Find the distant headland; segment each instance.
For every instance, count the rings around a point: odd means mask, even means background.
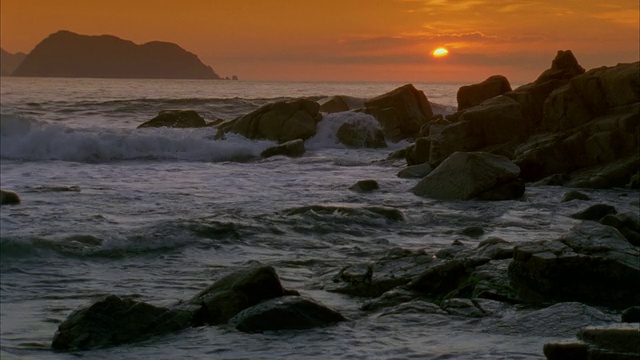
[[[107,78],[149,78],[172,79],[222,79],[210,66],[205,65],[196,55],[183,49],[174,43],[155,41],[146,43],[141,45],[109,35],[91,36],[78,34],[68,31],[59,31],[50,35],[39,43],[15,68],[12,72],[2,75],[7,75],[27,77],[84,77]]]

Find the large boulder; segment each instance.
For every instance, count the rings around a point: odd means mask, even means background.
[[[628,242],[620,232],[612,227],[601,225],[595,222],[587,221],[575,227],[568,233],[557,240],[525,243],[514,248],[514,256],[508,270],[511,284],[522,300],[534,302],[573,301],[620,308],[637,305],[640,300],[640,251]]]
[[[152,336],[182,329],[191,326],[193,313],[189,311],[172,309],[156,306],[126,298],[110,295],[88,307],[74,312],[63,322],[59,326],[51,345],[54,350],[70,351],[91,349],[140,341]]]
[[[316,125],[323,118],[319,111],[320,106],[317,102],[305,99],[297,99],[290,101],[284,101],[268,104],[246,115],[219,125],[218,129],[223,132],[230,132],[237,133],[251,139],[263,139],[275,141],[281,143],[293,140],[300,139],[306,140],[316,134]]]
[[[252,333],[268,331],[285,330],[297,330],[315,328],[329,325],[346,320],[341,314],[311,299],[299,296],[284,296],[262,302],[239,313],[230,320],[229,324],[241,331]]]
[[[354,121],[346,122],[341,125],[336,132],[336,136],[339,142],[350,148],[386,148],[387,146],[384,133],[381,129],[370,122],[362,119],[357,119]]]
[[[266,158],[279,155],[291,157],[298,157],[303,156],[306,150],[302,139],[295,139],[276,146],[265,149],[261,154],[261,158]]]
[[[350,109],[349,105],[343,96],[330,96],[332,97],[325,98],[318,101],[320,106],[319,111],[327,113],[333,113],[349,111]]]
[[[386,138],[393,142],[397,142],[401,140],[416,138],[422,126],[434,115],[430,104],[424,92],[417,90],[412,84],[408,84],[389,92],[371,99],[365,102],[365,112],[375,117],[381,124],[385,133]]]
[[[207,126],[206,122],[196,111],[190,110],[163,110],[154,118],[138,126],[138,128],[160,127],[181,128],[198,128]]]
[[[512,90],[509,82],[506,77],[499,75],[494,75],[479,83],[460,87],[457,93],[458,110],[461,110],[478,105],[484,101]]]
[[[520,169],[506,157],[477,152],[466,153],[462,152],[456,152],[444,161],[414,187],[413,191],[416,195],[438,199],[451,200],[469,200],[475,198],[481,198],[487,200],[499,200],[520,198],[524,192],[524,184],[519,179]]]
[[[8,205],[19,204],[20,202],[20,197],[15,193],[10,191],[4,190],[0,190],[0,205]]]

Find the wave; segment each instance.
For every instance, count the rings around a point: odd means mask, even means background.
[[[29,161],[55,160],[94,163],[134,160],[177,160],[215,162],[228,161],[241,161],[258,157],[261,152],[275,143],[268,141],[254,141],[229,133],[224,140],[215,140],[216,128],[178,129],[161,128],[122,130],[97,128],[72,128],[59,124],[51,124],[17,116],[2,114],[0,118],[0,155],[1,159]]]

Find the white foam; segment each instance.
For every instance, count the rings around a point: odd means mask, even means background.
[[[306,148],[315,150],[325,148],[345,148],[345,146],[338,141],[336,134],[340,126],[346,123],[353,123],[357,122],[372,129],[379,128],[380,126],[377,120],[372,116],[368,114],[349,111],[341,112],[326,114],[324,114],[322,121],[318,123],[316,135],[306,141]]]
[[[70,128],[60,124],[43,123],[28,119],[3,114],[0,118],[0,156],[4,159],[32,161],[47,160],[57,160],[81,162],[100,162],[145,159],[201,161],[223,161],[244,159],[259,156],[260,152],[275,144],[269,141],[256,141],[228,133],[225,140],[214,140],[216,128],[186,129],[154,128],[128,130],[96,128]]]

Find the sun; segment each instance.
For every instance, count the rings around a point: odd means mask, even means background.
[[[446,48],[440,47],[439,47],[432,52],[432,56],[437,58],[441,58],[447,56],[449,52]]]

